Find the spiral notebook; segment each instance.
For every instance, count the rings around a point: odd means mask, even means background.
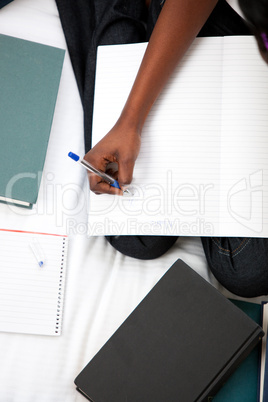
[[[0,331],[8,332],[38,334],[41,335],[60,335],[61,331],[62,322],[64,287],[65,282],[67,249],[68,237],[51,234],[28,232],[0,229]]]

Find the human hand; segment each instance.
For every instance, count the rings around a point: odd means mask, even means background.
[[[119,120],[112,129],[107,133],[105,137],[100,141],[85,155],[84,159],[98,169],[109,174],[118,180],[121,189],[114,188],[94,174],[88,173],[91,191],[97,194],[107,193],[112,194],[122,195],[124,187],[125,187],[131,183],[132,179],[135,162],[140,149],[141,138],[140,134],[137,130],[128,128],[122,123]],[[115,162],[119,169],[115,172],[110,170],[110,164],[114,164]]]

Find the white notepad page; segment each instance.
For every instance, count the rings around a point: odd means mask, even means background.
[[[61,331],[62,321],[64,286],[66,269],[67,238],[63,236],[4,230],[0,229],[0,331],[46,335],[60,335]],[[41,253],[43,255],[44,263],[42,267],[39,267],[36,256]],[[39,247],[38,254],[33,252],[31,246],[33,243]]]
[[[267,208],[261,208],[268,196],[266,189],[268,166],[267,156],[268,138],[268,69],[259,55],[254,37],[226,37],[222,38],[200,38],[196,39],[151,110],[143,129],[141,150],[135,165],[133,184],[135,193],[132,198],[118,197],[107,195],[98,196],[91,194],[88,234],[95,235],[111,234],[116,235],[187,235],[210,236],[268,236]],[[98,53],[93,126],[93,146],[105,135],[117,120],[130,90],[146,47],[145,43],[99,47]]]
[[[256,237],[268,237],[268,231],[268,66],[261,58],[254,37],[225,37],[222,95],[222,110],[221,155],[221,187],[220,210],[221,221],[220,232],[225,235]]]

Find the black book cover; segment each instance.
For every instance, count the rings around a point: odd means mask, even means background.
[[[263,335],[262,329],[252,320],[199,275],[179,259],[171,267],[77,377],[75,381],[78,390],[94,402],[183,402],[206,401],[210,399],[242,360],[247,356]]]

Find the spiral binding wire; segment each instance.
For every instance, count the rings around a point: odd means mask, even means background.
[[[57,305],[56,324],[55,329],[55,333],[58,334],[59,333],[60,325],[61,314],[62,294],[62,290],[64,271],[63,273],[64,265],[64,258],[66,239],[64,236],[63,241],[63,243],[61,261],[60,271],[59,284],[59,289]]]

